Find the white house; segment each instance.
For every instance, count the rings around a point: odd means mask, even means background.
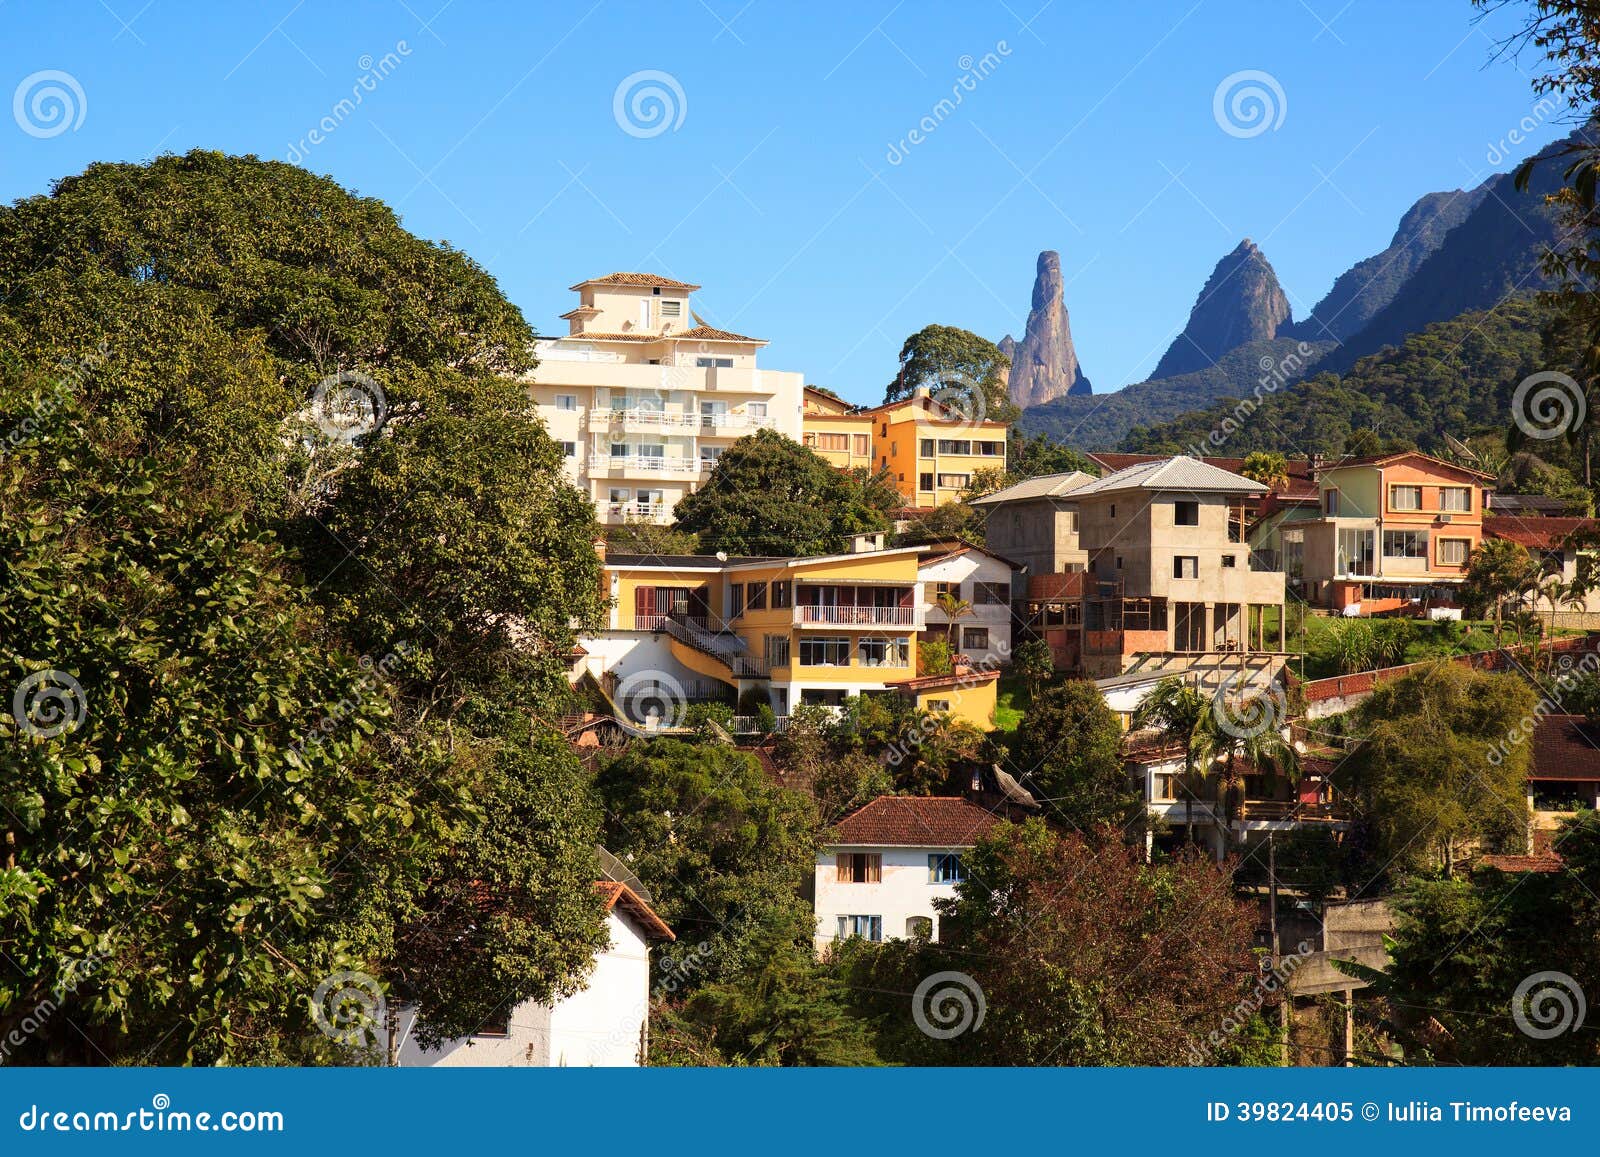
[[[959,797],[916,797],[886,796],[877,798],[837,823],[819,853],[816,866],[814,910],[817,922],[816,942],[819,953],[835,940],[857,936],[874,941],[920,935],[937,940],[938,920],[933,901],[954,897],[957,883],[964,879],[962,857],[1001,818]]]
[[[955,646],[951,649],[982,669],[997,669],[1011,662],[1011,606],[1013,581],[1022,566],[986,549],[958,541],[930,543],[919,554],[918,576],[926,598],[924,639],[950,640],[952,623],[937,601],[939,592],[947,592],[971,605],[971,613],[958,618],[954,624]]]
[[[418,1010],[412,1005],[397,1009],[398,1065],[408,1067],[631,1067],[640,1065],[647,1053],[650,990],[649,947],[653,941],[672,941],[675,934],[630,885],[609,880],[596,883],[608,904],[609,947],[597,955],[586,988],[549,1006],[528,1000],[512,1009],[505,1024],[489,1024],[476,1034],[447,1041],[434,1049],[423,1050],[412,1033]]]

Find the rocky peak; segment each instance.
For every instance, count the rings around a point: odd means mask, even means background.
[[[1185,328],[1163,356],[1151,378],[1162,378],[1209,368],[1223,354],[1247,342],[1270,339],[1291,324],[1291,308],[1265,255],[1248,237],[1217,264],[1201,292]]]
[[[1037,405],[1065,395],[1089,395],[1093,390],[1078,361],[1071,334],[1069,316],[1063,300],[1063,285],[1059,254],[1055,251],[1043,251],[1038,256],[1030,310],[1023,339],[1015,342],[1008,333],[998,346],[1011,360],[1008,386],[1011,399],[1020,407]]]

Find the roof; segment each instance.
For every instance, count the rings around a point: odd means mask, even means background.
[[[962,417],[958,409],[950,406],[922,392],[915,394],[871,407],[862,408],[859,412],[871,415],[892,415],[902,411],[915,410],[921,413],[933,412],[942,415],[953,412],[957,417],[948,423],[952,430],[990,428],[1009,428],[1008,423],[986,418],[979,420]],[[939,417],[933,417],[933,422],[940,422]]]
[[[762,345],[767,344],[765,339],[750,337],[706,326],[696,326],[685,330],[668,332],[646,332],[642,333],[586,331],[553,339],[560,341],[609,341],[642,343],[688,341],[719,341]]]
[[[920,692],[948,687],[969,686],[989,681],[998,680],[1000,673],[998,669],[983,669],[961,668],[948,674],[923,676],[887,684],[890,689],[901,692]]]
[[[1044,498],[1061,497],[1095,479],[1080,470],[1054,474],[1037,476],[1012,485],[982,497],[971,500],[970,505],[995,505],[1006,502]]]
[[[1574,506],[1570,500],[1544,495],[1527,495],[1491,493],[1488,510],[1492,513],[1521,514],[1563,514]]]
[[[1495,475],[1417,451],[1408,450],[1364,457],[1340,459],[1319,465],[1317,473],[1344,468],[1368,466],[1383,466],[1409,459],[1418,459],[1438,467],[1492,481]]]
[[[1590,726],[1584,715],[1550,715],[1536,718],[1532,741],[1532,760],[1528,778],[1538,781],[1600,781],[1600,730]]]
[[[1562,871],[1564,864],[1562,856],[1549,851],[1530,855],[1482,855],[1474,866],[1492,868],[1511,874],[1530,873],[1552,873]]]
[[[969,553],[980,553],[1005,564],[1015,571],[1025,570],[1024,566],[986,547],[957,539],[931,542],[920,546],[919,567],[930,565]]]
[[[833,829],[835,837],[827,842],[838,845],[954,848],[971,846],[999,822],[1000,818],[960,797],[881,796],[838,822]]]
[[[768,563],[785,561],[783,556],[740,556],[724,558],[714,555],[660,555],[608,554],[604,560],[605,566],[626,567],[662,567],[682,569],[720,569],[727,566],[757,563]]]
[[[1194,493],[1202,492],[1253,495],[1267,493],[1267,488],[1260,483],[1194,458],[1182,455],[1138,464],[1081,486],[1073,492],[1074,498],[1131,491],[1180,491]]]
[[[1502,515],[1486,519],[1482,525],[1485,536],[1507,540],[1531,549],[1552,550],[1562,545],[1567,538],[1579,531],[1600,531],[1600,520],[1585,518],[1549,517],[1520,518]]]
[[[594,887],[605,899],[608,912],[620,906],[637,920],[652,938],[670,941],[677,938],[662,918],[628,885],[616,881],[604,880],[594,882]]]
[[[1314,467],[1310,460],[1286,458],[1285,464],[1290,484],[1287,489],[1273,492],[1290,498],[1313,498],[1317,492],[1313,471]],[[1143,454],[1094,452],[1087,455],[1089,459],[1110,473],[1148,462],[1165,460],[1165,456]],[[1235,474],[1241,473],[1246,459],[1241,457],[1223,457],[1203,456],[1197,460]]]
[[[614,285],[669,288],[689,291],[698,290],[700,286],[648,273],[636,272],[614,272],[603,276],[582,281],[568,288],[574,291],[590,285]]]

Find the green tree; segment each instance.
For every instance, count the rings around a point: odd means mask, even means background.
[[[673,527],[661,525],[647,519],[629,519],[624,525],[608,528],[604,536],[609,551],[618,554],[632,554],[652,556],[692,555],[700,552],[698,537]]]
[[[1289,478],[1287,462],[1281,453],[1274,451],[1253,451],[1245,457],[1240,471],[1241,475],[1261,483],[1274,492],[1282,492],[1289,487]]]
[[[1484,540],[1471,554],[1462,593],[1469,607],[1478,610],[1488,609],[1493,611],[1495,640],[1498,646],[1503,640],[1503,624],[1505,603],[1517,596],[1538,573],[1537,563],[1523,546],[1505,539],[1494,538]]]
[[[836,471],[819,456],[775,431],[765,429],[739,440],[724,453],[701,488],[678,502],[676,529],[697,535],[704,549],[735,555],[823,555],[843,550],[852,534],[887,531],[891,524],[886,510],[869,504],[860,482]]]
[[[1379,686],[1360,710],[1370,729],[1365,740],[1346,764],[1356,808],[1376,839],[1379,858],[1393,861],[1400,870],[1440,868],[1448,875],[1471,843],[1522,848],[1526,837],[1527,811],[1525,792],[1529,744],[1508,740],[1534,712],[1535,694],[1521,678],[1470,671],[1453,663],[1441,662]]]
[[[975,608],[971,602],[950,591],[939,591],[935,599],[935,606],[947,619],[946,627],[947,641],[952,655],[958,653],[958,640],[959,620],[975,614]]]
[[[1045,799],[1049,815],[1090,834],[1107,825],[1126,826],[1140,811],[1140,795],[1125,769],[1121,753],[1121,726],[1094,682],[1072,679],[1049,688],[1031,702],[1008,755],[1009,771],[1038,797]]]
[[[1083,453],[1043,434],[1028,435],[1014,425],[1008,435],[1007,483],[1012,484],[1031,478],[1054,474],[1078,471],[1097,478],[1100,473],[1099,468]]]
[[[1035,698],[1044,684],[1055,672],[1054,655],[1047,641],[1040,639],[1030,639],[1018,645],[1013,654],[1013,671],[1022,678],[1029,700]]]
[[[995,344],[965,329],[931,324],[907,338],[900,353],[898,372],[885,391],[885,403],[912,397],[918,389],[928,389],[932,398],[960,412],[966,419],[1014,422],[1021,412],[1009,399],[1005,379],[1010,362]]]
[[[1193,804],[1198,793],[1203,790],[1203,776],[1199,770],[1199,754],[1205,746],[1203,731],[1206,720],[1213,710],[1212,700],[1180,677],[1174,676],[1161,680],[1140,702],[1133,719],[1134,729],[1152,728],[1158,731],[1168,743],[1183,750],[1183,766],[1179,786],[1183,793],[1185,808],[1185,843],[1194,843]]]

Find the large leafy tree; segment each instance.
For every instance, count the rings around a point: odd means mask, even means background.
[[[773,430],[762,430],[735,443],[721,457],[702,487],[676,504],[677,530],[697,535],[703,549],[723,551],[731,555],[820,555],[844,549],[851,534],[888,531],[895,497],[859,478],[841,474],[816,454]]]
[[[1502,639],[1504,612],[1507,602],[1516,599],[1538,576],[1538,563],[1523,546],[1505,539],[1494,538],[1484,540],[1471,554],[1462,591],[1464,599],[1470,607],[1492,610],[1495,626],[1496,643]]]
[[[886,403],[908,398],[924,387],[938,401],[957,409],[965,417],[1014,422],[1021,412],[1009,398],[1005,381],[1010,362],[994,343],[962,328],[932,324],[909,336],[900,351],[898,371],[884,392]]]
[[[364,734],[363,754],[344,771],[381,802],[329,799],[325,821],[309,771],[254,801],[274,848],[231,853],[277,874],[274,887],[301,889],[296,906],[261,905],[287,921],[241,920],[247,887],[230,883],[204,903],[154,906],[145,956],[196,961],[180,986],[157,979],[116,992],[84,985],[72,1017],[130,1050],[149,1035],[152,1059],[267,1059],[288,1054],[311,1026],[305,1003],[325,972],[354,962],[402,995],[421,997],[430,1022],[459,1027],[482,1011],[477,987],[501,1002],[554,995],[580,981],[603,921],[592,894],[594,821],[584,810],[581,768],[527,725],[556,708],[574,627],[595,622],[602,604],[592,510],[561,478],[559,453],[530,411],[517,375],[531,367],[531,331],[486,273],[459,253],[407,234],[387,207],[290,166],[199,151],[139,165],[101,164],[0,212],[0,350],[53,380],[37,395],[8,392],[6,428],[40,450],[36,462],[8,452],[3,494],[17,527],[45,518],[50,464],[80,460],[84,491],[118,507],[124,522],[103,530],[148,544],[149,592],[139,589],[118,548],[60,560],[79,569],[63,582],[101,591],[125,625],[105,640],[36,631],[26,571],[0,570],[0,600],[23,625],[0,634],[0,658],[13,667],[128,673],[240,624],[253,629],[260,653],[216,648],[267,683],[231,691],[219,670],[214,716],[189,695],[168,711],[140,696],[98,696],[101,726],[125,763],[180,766],[196,792],[214,791],[216,809],[231,806],[232,771],[205,762],[212,746],[253,748],[245,691],[294,716],[302,733]],[[116,932],[113,912],[81,907],[162,867],[182,876],[209,869],[157,840],[130,842],[115,809],[89,809],[63,836],[65,861],[17,860],[16,867],[49,884],[28,909],[0,911],[0,940],[49,969]],[[479,923],[474,953],[430,954],[418,931],[451,916],[457,870],[514,908]],[[101,885],[65,864],[117,847],[124,879]],[[261,727],[261,776],[278,776],[276,751],[296,741]],[[315,403],[353,394],[365,405],[354,428]],[[263,583],[259,594],[235,595],[190,555],[230,581]],[[362,695],[336,682],[357,656]],[[213,856],[230,845],[200,833],[193,846]],[[158,783],[131,786],[162,802]],[[156,614],[165,598],[188,610]],[[307,947],[285,947],[291,926]]]
[[[1122,827],[1134,819],[1139,809],[1139,795],[1121,759],[1121,725],[1094,683],[1075,678],[1045,689],[1028,707],[1008,756],[1009,770],[1037,796],[1046,798],[1047,814],[1088,834],[1108,824]]]

